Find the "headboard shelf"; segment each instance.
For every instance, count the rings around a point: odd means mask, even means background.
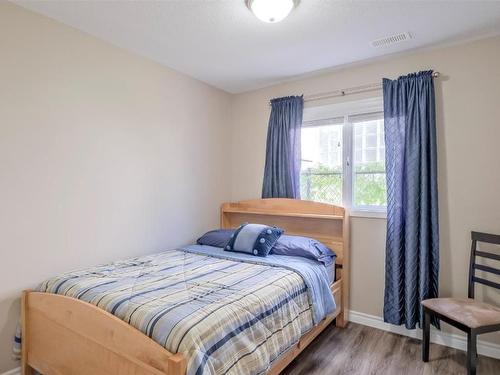
[[[344,216],[329,214],[315,214],[311,213],[289,212],[273,212],[259,211],[241,210],[229,207],[223,210],[226,213],[240,213],[244,212],[245,214],[258,215],[276,216],[289,217],[296,217],[317,219],[338,220],[343,220]]]
[[[337,255],[337,263],[341,265],[345,262],[348,243],[348,220],[345,209],[341,207],[323,203],[302,200],[275,198],[270,199],[261,199],[224,203],[221,208],[221,228],[235,228],[246,222],[277,226],[283,228],[286,234],[303,236],[315,238],[334,250]]]

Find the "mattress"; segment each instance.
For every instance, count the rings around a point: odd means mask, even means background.
[[[111,313],[139,330],[173,353],[181,352],[186,355],[189,375],[216,374],[265,374],[275,360],[324,317],[335,309],[335,303],[329,291],[329,277],[325,267],[316,262],[298,259],[272,259],[253,257],[247,259],[239,254],[233,253],[229,256],[221,249],[195,245],[183,249],[171,250],[152,255],[120,261],[79,271],[66,273],[45,281],[39,286],[38,291],[64,295],[79,299],[95,305]]]

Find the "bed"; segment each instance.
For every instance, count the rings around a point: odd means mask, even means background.
[[[333,319],[342,328],[346,323],[348,260],[348,219],[343,208],[320,203],[285,199],[262,199],[223,204],[221,208],[221,228],[235,228],[245,222],[249,222],[279,226],[289,234],[313,237],[336,251],[335,280],[325,286],[334,297],[335,305],[326,317],[320,314],[321,301],[310,304],[313,288],[306,275],[316,273],[315,268],[302,263],[298,265],[280,264],[280,260],[253,261],[207,246],[192,246],[134,260],[128,260],[84,271],[80,274],[68,273],[47,281],[40,291],[25,291],[22,300],[22,374],[31,374],[35,370],[43,374],[158,374],[175,375],[217,373],[258,373],[279,374]],[[204,339],[194,348],[188,337],[195,334]],[[165,279],[170,289],[168,293],[150,293],[164,288]],[[119,284],[132,274],[133,283]],[[166,268],[177,268],[178,272],[163,273]],[[255,327],[248,327],[250,321],[256,321]],[[190,321],[189,329],[184,329],[186,321]]]

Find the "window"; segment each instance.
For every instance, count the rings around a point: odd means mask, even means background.
[[[330,119],[318,124],[302,127],[302,147],[301,152],[302,156],[301,171],[301,196],[305,199],[331,203],[339,205],[342,204],[343,174],[343,119]]]
[[[310,108],[304,109],[304,119],[302,130],[301,197],[305,199],[345,206],[355,212],[384,212],[386,207],[385,153],[384,132],[384,124],[381,99],[371,99],[358,102]]]
[[[384,124],[382,113],[378,113],[366,116],[348,118],[351,122],[354,135],[353,150],[354,148],[353,167],[352,196],[352,207],[369,209],[375,207],[386,207],[386,187],[385,164]]]

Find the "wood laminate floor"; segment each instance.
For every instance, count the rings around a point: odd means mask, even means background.
[[[466,358],[465,352],[431,343],[430,363],[422,363],[421,358],[421,344],[419,340],[352,323],[349,323],[348,327],[343,329],[331,325],[307,348],[292,362],[282,375],[334,375],[338,374],[375,375],[398,375],[437,374],[441,375],[454,374],[466,374],[465,368]],[[480,356],[478,364],[478,375],[500,374],[500,360]]]

